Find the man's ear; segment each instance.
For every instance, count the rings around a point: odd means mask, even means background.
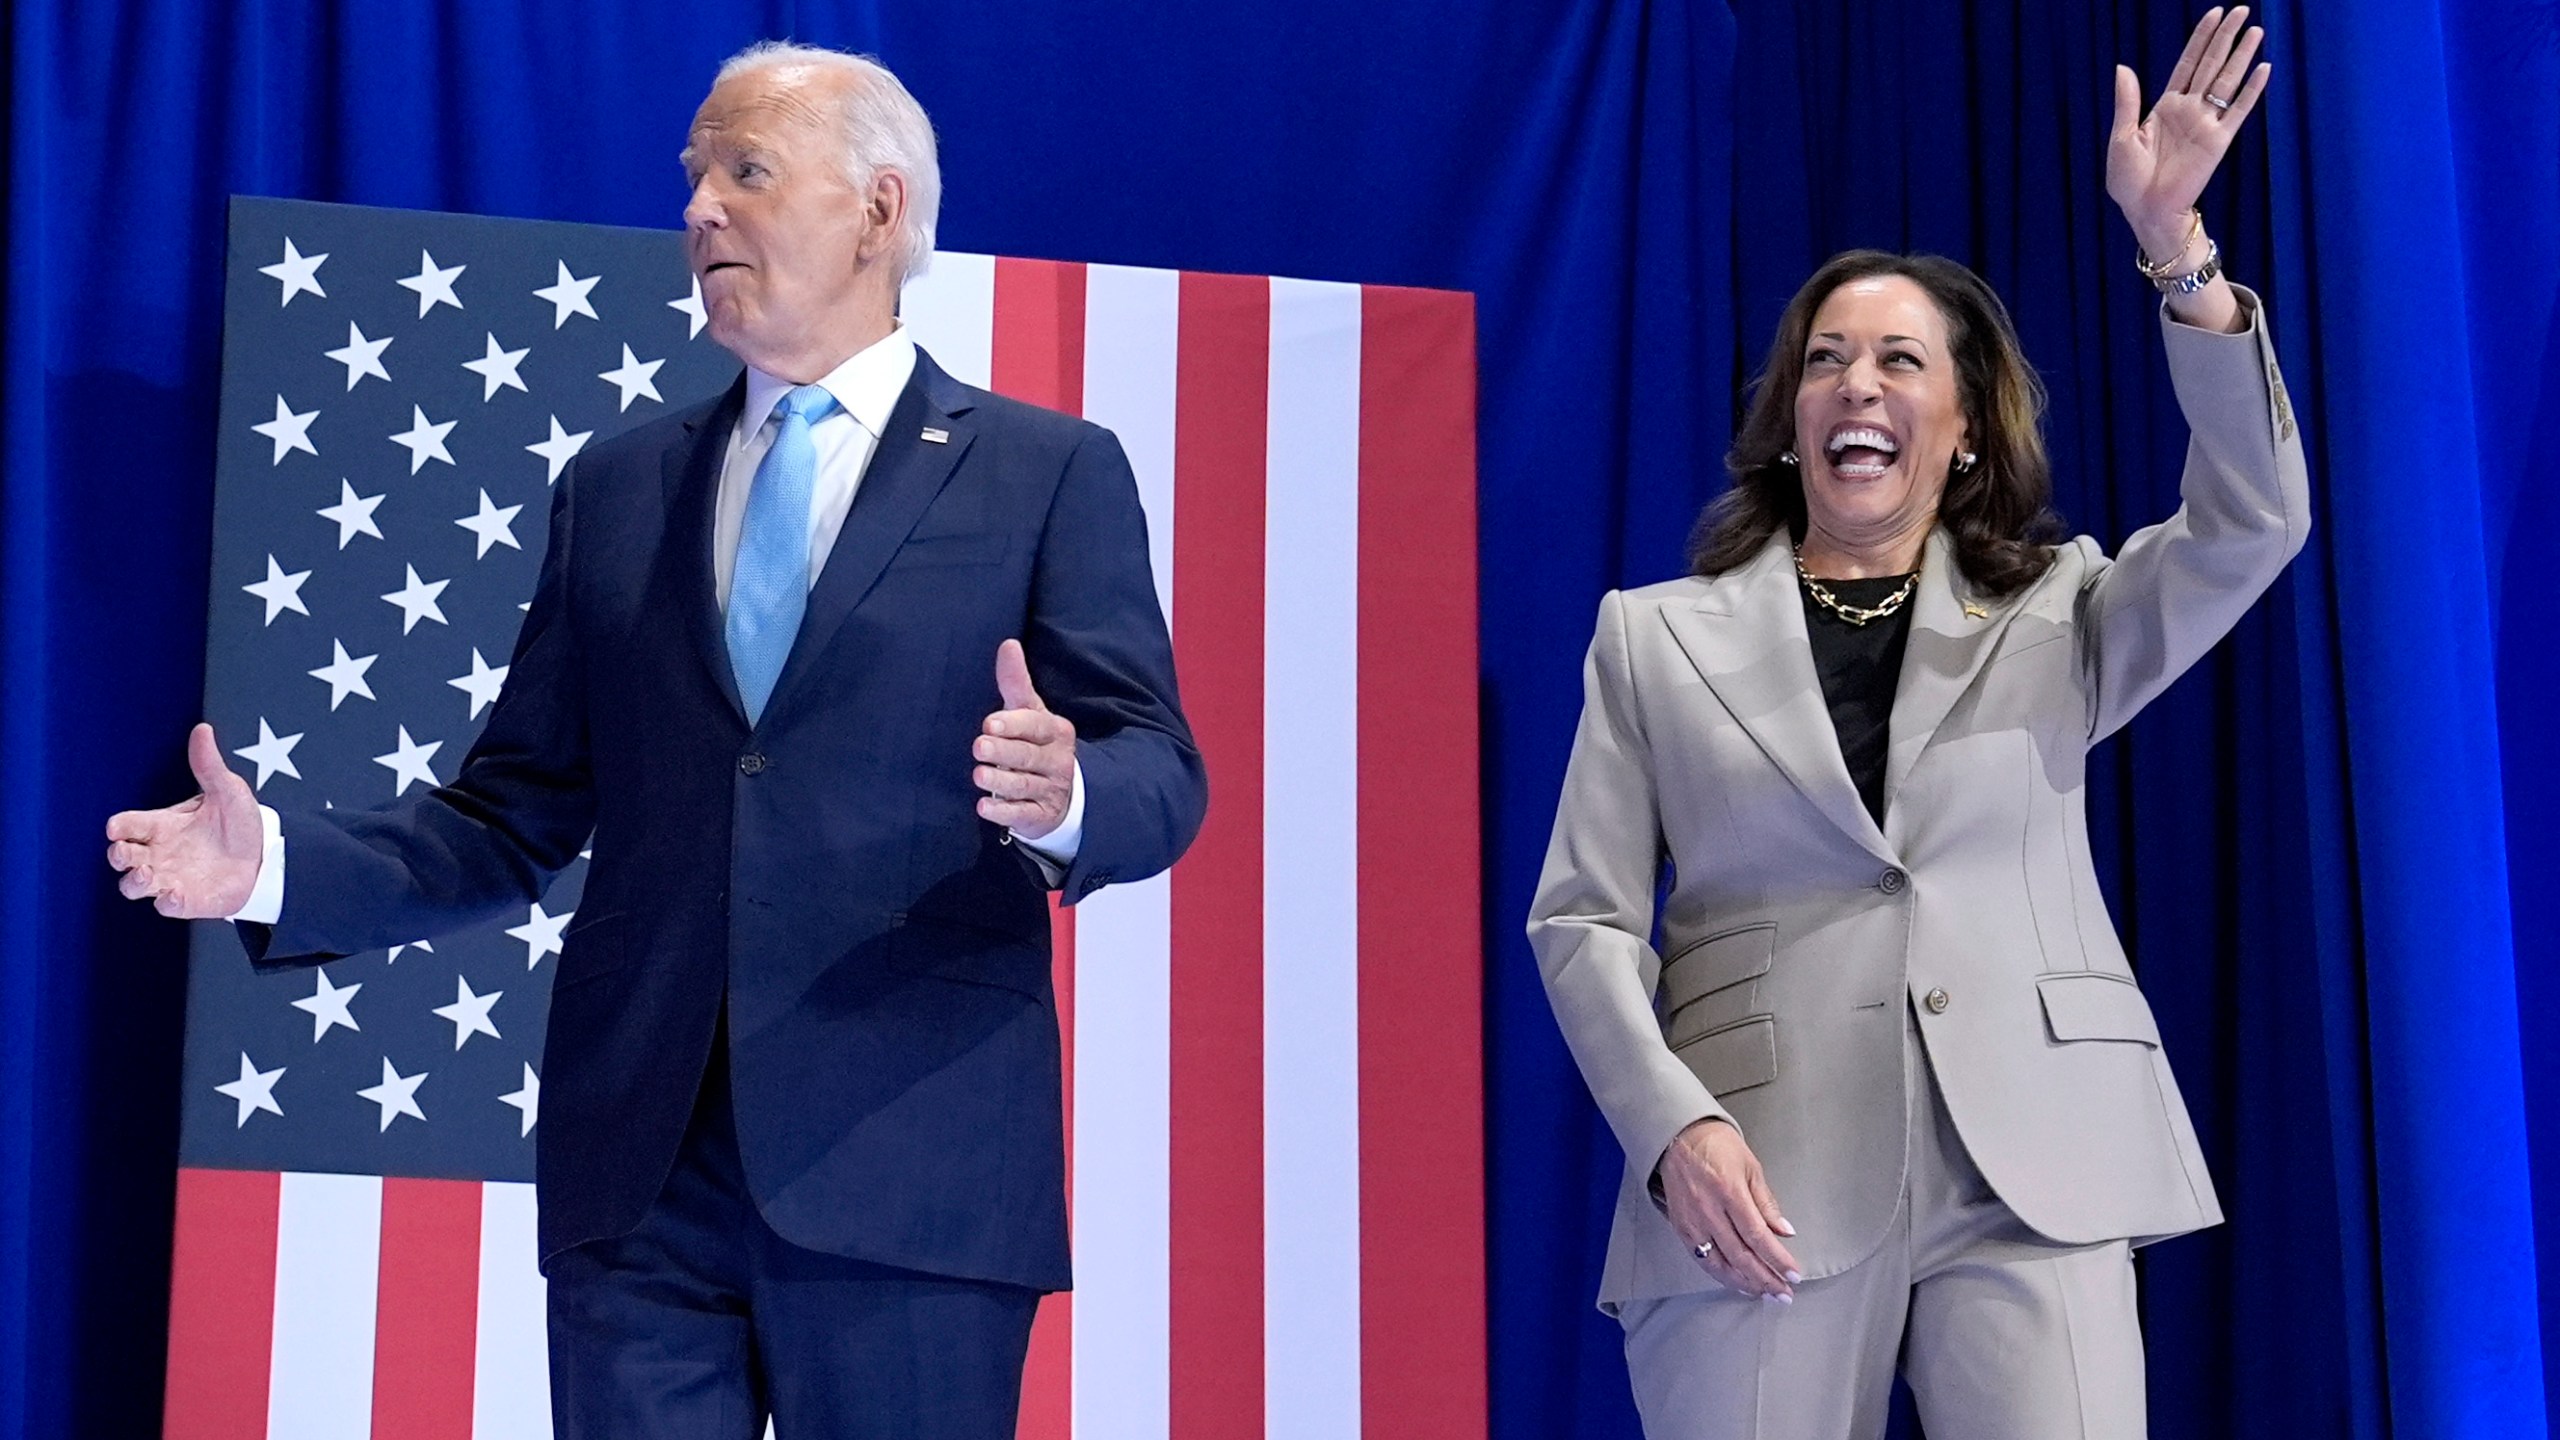
[[[860,247],[860,257],[866,261],[875,260],[888,253],[898,242],[908,201],[907,181],[903,174],[891,169],[882,169],[876,174],[870,191],[864,198],[865,217],[871,223]]]

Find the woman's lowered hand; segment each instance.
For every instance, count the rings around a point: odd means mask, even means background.
[[[1729,1288],[1790,1303],[1801,1276],[1798,1264],[1779,1237],[1795,1234],[1769,1187],[1760,1163],[1734,1125],[1711,1117],[1690,1124],[1672,1141],[1659,1164],[1667,1216],[1707,1273]]]

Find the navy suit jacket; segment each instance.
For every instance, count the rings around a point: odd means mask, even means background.
[[[976,816],[970,744],[999,700],[993,669],[999,642],[1019,636],[1044,701],[1075,724],[1086,795],[1081,851],[1060,884],[1066,901],[1168,868],[1196,833],[1207,801],[1203,765],[1182,717],[1133,474],[1109,431],[960,384],[921,354],[816,584],[791,655],[759,724],[745,721],[724,647],[711,563],[715,495],[745,387],[585,451],[556,485],[548,550],[501,700],[454,782],[379,811],[283,817],[289,880],[278,925],[241,928],[258,964],[307,964],[452,928],[523,907],[592,838],[592,868],[553,983],[537,1153],[542,1255],[633,1229],[668,1175],[726,1003],[735,1126],[750,1191],[773,1229],[800,1246],[918,1270],[1057,1290],[1068,1285],[1059,1045],[1043,880],[1001,829]]]

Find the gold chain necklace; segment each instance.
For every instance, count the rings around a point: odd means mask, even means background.
[[[1794,552],[1795,568],[1806,591],[1817,603],[1848,624],[1860,626],[1891,616],[1904,606],[1916,591],[1919,575],[1915,570],[1898,590],[1874,606],[1858,606],[1847,603],[1810,573],[1803,560],[1800,547]]]

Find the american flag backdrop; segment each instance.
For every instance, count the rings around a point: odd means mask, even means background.
[[[956,377],[1112,427],[1138,474],[1187,709],[1213,776],[1203,835],[1170,875],[1106,890],[1056,920],[1077,1290],[1044,1303],[1025,1380],[1024,1440],[1479,1437],[1486,1433],[1474,553],[1474,331],[1469,298],[1437,291],[941,254],[903,307],[916,338]],[[453,775],[496,691],[544,546],[548,488],[580,446],[716,392],[738,368],[707,336],[676,234],[241,198],[232,208],[206,716],[268,805],[366,807]],[[305,972],[253,974],[228,926],[199,926],[191,970],[165,1434],[190,1440],[546,1436],[550,1432],[531,1180],[551,961],[577,904],[582,864],[519,916]]]

